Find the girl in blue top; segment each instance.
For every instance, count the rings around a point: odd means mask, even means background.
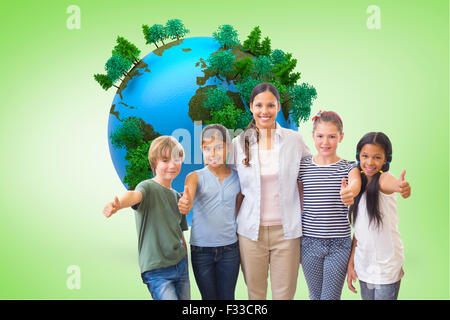
[[[192,172],[186,177],[185,188],[183,195],[179,202],[179,209],[181,213],[186,214],[193,208],[193,214],[190,243],[192,264],[195,278],[203,300],[234,300],[234,293],[240,266],[240,256],[236,230],[236,200],[240,190],[239,180],[236,172],[227,167],[226,163],[227,155],[227,149],[231,141],[228,131],[223,125],[214,124],[204,128],[201,135],[201,145],[204,158],[205,168]]]
[[[351,250],[350,226],[347,216],[348,210],[347,205],[351,205],[355,196],[359,194],[361,183],[360,175],[355,163],[340,158],[336,153],[338,145],[344,137],[342,120],[335,112],[319,112],[317,116],[313,118],[313,137],[318,154],[304,158],[301,162],[298,180],[302,203],[302,220],[303,236],[301,240],[301,257],[303,270],[308,287],[310,299],[315,300],[336,300],[340,298],[347,271],[347,265]],[[347,177],[349,182],[347,187]]]

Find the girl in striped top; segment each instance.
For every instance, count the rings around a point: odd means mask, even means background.
[[[361,185],[361,179],[355,163],[340,158],[336,153],[338,145],[344,137],[342,121],[336,113],[329,111],[319,112],[313,119],[313,137],[318,154],[302,159],[298,179],[299,189],[301,194],[303,235],[301,241],[301,257],[303,270],[308,287],[310,299],[315,300],[336,300],[340,298],[345,279],[352,243],[350,225],[348,219],[348,210],[347,206],[353,204],[353,199],[358,195]]]

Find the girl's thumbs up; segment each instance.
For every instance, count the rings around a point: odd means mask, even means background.
[[[346,182],[346,178],[342,178],[341,188],[340,193],[342,202],[347,206],[352,205],[354,202],[354,196],[352,191],[350,187],[349,189]]]
[[[342,189],[343,189],[347,187],[346,179],[344,178],[342,178],[341,190]]]
[[[187,185],[186,184],[184,190],[183,194],[184,198],[189,200],[190,198],[189,189]]]
[[[190,199],[189,189],[185,184],[184,192],[183,190],[183,195],[179,201],[178,203],[178,207],[181,214],[188,214],[190,210],[190,204],[191,200]]]
[[[411,189],[409,184],[405,179],[406,170],[402,170],[404,171],[402,172],[399,180],[399,192],[403,198],[407,198],[409,197],[411,193]]]

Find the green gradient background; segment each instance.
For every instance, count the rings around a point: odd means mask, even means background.
[[[0,28],[2,36],[0,92],[2,100],[0,122],[1,156],[0,299],[149,299],[150,295],[140,279],[137,257],[137,240],[132,210],[125,210],[107,221],[101,213],[105,203],[124,190],[111,162],[107,141],[108,112],[114,95],[113,89],[105,93],[92,78],[93,73],[102,73],[104,64],[109,57],[117,35],[125,36],[142,50],[142,56],[153,50],[155,46],[145,46],[141,24],[165,23],[170,18],[180,18],[192,32],[188,36],[209,36],[221,24],[233,24],[237,29],[242,42],[256,24],[261,27],[263,35],[272,38],[272,46],[294,54],[304,81],[314,85],[319,93],[312,110],[333,109],[343,117],[345,136],[338,153],[344,158],[353,159],[355,145],[361,136],[368,131],[384,131],[393,142],[394,155],[391,171],[398,176],[403,168],[413,190],[410,200],[399,199],[400,230],[405,248],[404,272],[399,299],[449,299],[449,7],[447,1],[332,1],[227,1],[222,3],[210,1],[193,2],[171,1],[60,1],[40,1],[0,2]],[[381,7],[381,30],[368,30],[366,9],[371,3]],[[81,30],[68,30],[66,7],[76,3],[81,9]],[[81,290],[68,290],[66,268],[77,264],[81,269]],[[300,269],[296,299],[308,299],[306,284]],[[247,300],[246,287],[240,273],[236,297]],[[313,148],[310,122],[301,127],[308,145]],[[356,296],[344,287],[342,299],[360,299],[359,292]],[[192,299],[200,298],[191,270]]]

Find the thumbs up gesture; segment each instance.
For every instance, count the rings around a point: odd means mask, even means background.
[[[406,170],[403,170],[399,179],[398,180],[399,193],[400,193],[402,197],[406,199],[407,198],[409,197],[411,193],[411,189],[409,183],[410,182],[405,181],[405,178]]]
[[[345,178],[342,178],[342,180],[340,192],[342,202],[347,206],[349,206],[353,204],[354,202],[354,197],[353,192],[349,186],[347,185],[346,180]]]
[[[115,213],[120,209],[120,202],[117,196],[116,195],[113,202],[111,202],[107,203],[104,208],[103,211],[104,216],[108,218]]]
[[[181,214],[188,214],[192,206],[192,199],[190,195],[188,186],[185,186],[185,187],[182,198],[181,197],[178,203],[178,207]]]

